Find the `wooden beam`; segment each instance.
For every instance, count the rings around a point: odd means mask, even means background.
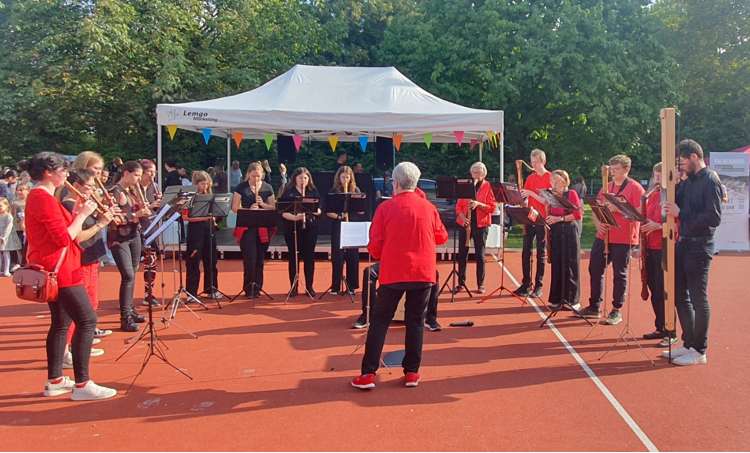
[[[661,185],[667,196],[662,199],[673,204],[676,200],[676,185],[678,181],[678,172],[676,160],[676,110],[672,108],[665,108],[660,111],[661,129],[661,143],[662,177]],[[664,216],[662,231],[663,253],[662,266],[664,273],[664,293],[665,327],[669,332],[675,332],[675,259],[676,237],[676,222],[672,216]]]

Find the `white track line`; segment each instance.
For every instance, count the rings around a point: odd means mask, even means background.
[[[550,319],[547,324],[548,326],[580,366],[625,422],[650,453],[660,451],[633,419],[626,410],[602,382],[594,372],[562,334]],[[546,314],[542,311],[532,298],[527,298],[527,302],[534,308],[542,320],[546,319]],[[503,265],[498,262],[500,266],[514,283],[517,287],[519,284],[513,275]]]

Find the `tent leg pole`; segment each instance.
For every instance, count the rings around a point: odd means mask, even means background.
[[[230,194],[232,192],[232,188],[230,186],[230,182],[231,160],[231,130],[227,130],[227,144],[226,167],[225,173],[227,180],[227,190]]]
[[[163,182],[163,178],[162,149],[162,126],[157,123],[157,165],[158,185],[161,194],[164,191],[162,186]]]

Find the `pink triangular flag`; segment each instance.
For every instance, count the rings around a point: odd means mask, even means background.
[[[301,145],[303,137],[301,135],[297,134],[296,133],[293,137],[293,140],[295,148],[296,151],[299,152]]]
[[[473,149],[479,143],[478,139],[470,139],[470,149]]]
[[[464,131],[454,131],[453,133],[456,139],[457,144],[460,146],[462,146],[462,142],[464,138]]]

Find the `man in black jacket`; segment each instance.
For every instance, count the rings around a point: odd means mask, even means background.
[[[167,160],[164,165],[165,169],[167,172],[165,182],[165,187],[176,186],[182,185],[180,176],[177,170],[177,165],[175,161],[171,160]]]
[[[718,175],[712,170],[706,168],[702,148],[696,141],[687,139],[680,142],[678,146],[680,168],[688,176],[677,188],[676,203],[665,203],[665,212],[679,220],[679,237],[676,249],[676,288],[675,303],[683,333],[682,337],[684,345],[672,351],[673,363],[677,365],[694,365],[707,363],[707,337],[710,314],[710,309],[707,297],[708,274],[714,250],[713,234],[721,221],[721,210],[722,188]],[[669,357],[668,351],[663,351],[662,356]]]

